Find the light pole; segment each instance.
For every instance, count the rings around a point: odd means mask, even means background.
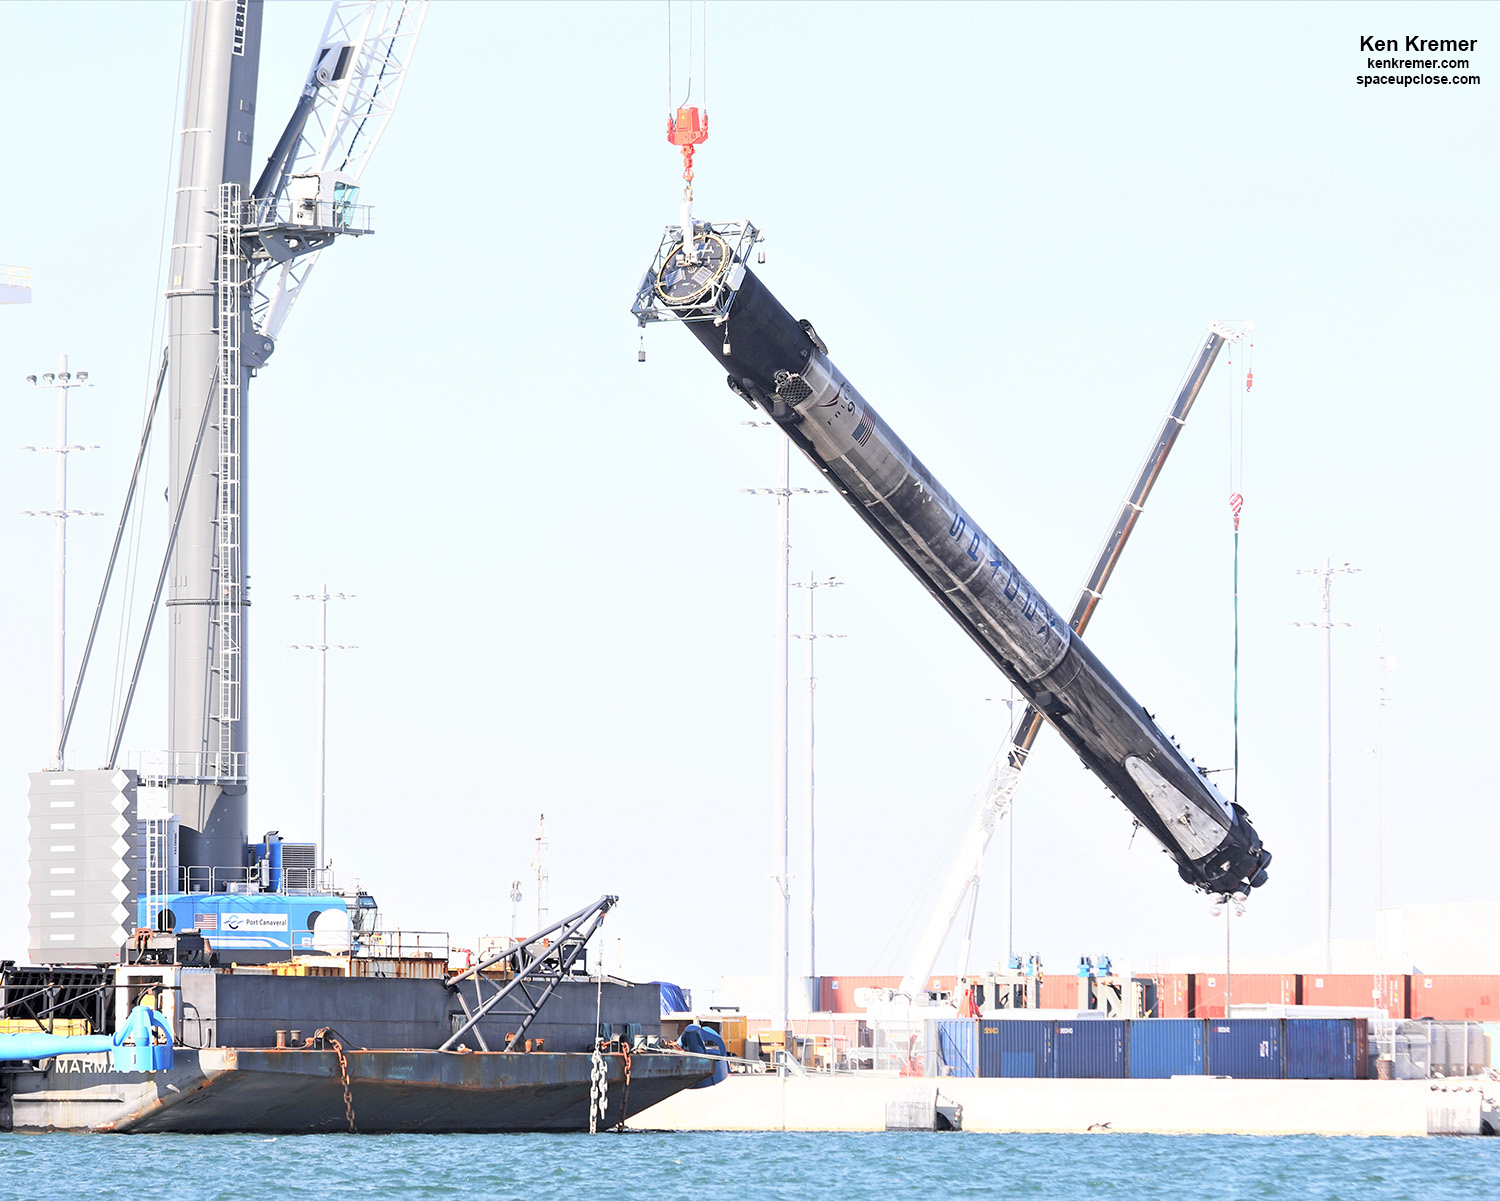
[[[54,508],[47,510],[26,510],[24,515],[53,518],[54,525],[53,724],[52,750],[48,770],[64,770],[62,749],[66,702],[66,519],[79,516],[102,516],[97,512],[67,509],[67,463],[69,454],[99,448],[68,444],[67,423],[68,391],[73,388],[92,387],[87,371],[69,372],[67,355],[62,355],[58,372],[26,376],[27,382],[38,388],[57,389],[56,416],[56,446],[25,446],[28,451],[56,454]]]
[[[742,488],[744,494],[776,496],[778,508],[778,538],[774,652],[772,829],[773,833],[773,978],[775,982],[772,1017],[776,1029],[787,1031],[790,1002],[790,907],[788,790],[789,786],[789,616],[790,500],[793,495],[825,494],[827,490],[790,487],[790,441],[784,437],[779,440],[777,488]],[[754,427],[763,423],[744,422]]]
[[[1396,669],[1397,656],[1384,652],[1383,638],[1377,664],[1380,672],[1377,694],[1377,728],[1375,753],[1377,769],[1377,822],[1376,904],[1377,914],[1384,906],[1384,822],[1385,758],[1384,754],[1386,711],[1389,699],[1388,688],[1388,676]]]
[[[291,649],[312,650],[318,653],[319,669],[318,777],[316,814],[317,842],[320,863],[325,870],[329,862],[326,846],[326,727],[327,697],[327,652],[332,649],[345,650],[359,648],[346,644],[329,644],[327,640],[327,603],[331,600],[355,599],[354,594],[330,594],[325,583],[320,592],[312,594],[293,594],[293,600],[313,600],[319,604],[319,641],[315,644],[291,644]]]
[[[804,814],[805,902],[804,908],[805,958],[809,1011],[817,1010],[818,999],[812,994],[816,975],[816,937],[815,772],[815,642],[820,639],[843,639],[845,634],[816,633],[814,601],[817,589],[843,586],[844,582],[832,577],[820,582],[810,570],[807,581],[792,583],[792,587],[805,589],[807,594],[807,633],[792,636],[805,640],[807,645],[806,796]]]
[[[1232,1002],[1232,979],[1231,934],[1233,920],[1245,916],[1245,907],[1243,899],[1237,894],[1233,896],[1221,897],[1211,906],[1211,911],[1215,917],[1221,916],[1225,917],[1226,949],[1225,993],[1225,1018],[1231,1017],[1230,1008]]]
[[[1335,627],[1348,628],[1351,623],[1331,621],[1331,588],[1333,577],[1340,574],[1351,574],[1360,570],[1347,563],[1334,567],[1326,556],[1319,568],[1297,569],[1297,574],[1319,576],[1321,601],[1321,620],[1314,622],[1292,622],[1294,627],[1320,629],[1323,633],[1323,735],[1324,783],[1320,821],[1324,853],[1320,873],[1321,932],[1320,960],[1322,972],[1331,972],[1331,923],[1333,855],[1332,786],[1333,774],[1332,735],[1331,634]]]
[[[1008,969],[1014,952],[1014,903],[1015,899],[1014,878],[1014,797],[999,821],[1003,825],[1003,856],[1006,874],[1004,931],[1001,960]],[[1007,743],[1016,736],[1016,699],[1012,687],[1012,695],[1006,698],[986,697],[984,701],[1005,704],[1008,713]],[[970,927],[971,933],[977,910],[978,879],[976,879],[971,900]],[[960,957],[960,974],[967,974],[968,952],[965,946]]]
[[[1385,940],[1382,936],[1381,913],[1384,907],[1384,863],[1385,757],[1384,753],[1389,674],[1395,670],[1397,663],[1396,655],[1385,653],[1382,633],[1378,658],[1379,673],[1377,693],[1376,744],[1373,750],[1376,763],[1376,937],[1377,995],[1382,1006],[1387,1008],[1385,986],[1386,962]]]

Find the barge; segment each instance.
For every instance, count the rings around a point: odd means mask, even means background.
[[[450,973],[445,961],[321,955],[250,967],[183,964],[181,958],[203,958],[201,936],[141,938],[139,955],[175,960],[80,967],[5,968],[0,1006],[9,1023],[37,1031],[0,1039],[0,1129],[36,1131],[244,1133],[580,1131],[611,1127],[681,1091],[723,1077],[722,1056],[690,1052],[661,1037],[661,989],[586,972],[586,945],[617,898],[607,896],[545,929]],[[100,1048],[102,1035],[128,1031],[141,1008],[150,1008],[159,1044],[143,1057]]]

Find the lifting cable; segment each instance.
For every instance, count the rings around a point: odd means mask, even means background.
[[[690,252],[692,239],[691,212],[694,173],[693,160],[696,147],[706,141],[708,135],[707,100],[706,0],[687,0],[689,29],[686,92],[673,112],[671,106],[675,95],[672,41],[672,3],[667,1],[667,32],[668,54],[667,84],[669,107],[667,139],[670,144],[680,148],[683,161],[682,179],[684,183],[682,213],[685,248]],[[701,32],[701,41],[698,48],[697,61],[701,81],[702,108],[690,105],[694,82],[695,40],[695,25]],[[695,20],[694,6],[702,8],[701,20]]]
[[[107,771],[115,768],[147,651],[154,622],[173,555],[184,511],[194,479],[196,465],[214,407],[213,401],[218,385],[221,368],[216,364],[210,380],[198,431],[187,463],[151,603],[147,611],[139,648],[129,684],[111,741],[107,761]]]
[[[683,190],[680,204],[679,221],[682,241],[667,256],[667,262],[679,259],[683,266],[699,262],[692,211],[695,149],[708,138],[707,95],[707,0],[687,0],[688,24],[688,43],[686,70],[686,88],[681,103],[676,105],[675,64],[673,45],[673,2],[666,0],[666,84],[668,107],[667,142],[681,150]],[[694,83],[695,44],[702,107],[690,105]],[[646,360],[644,324],[642,320],[637,359],[643,364]],[[695,14],[695,5],[701,8],[701,16]]]
[[[1243,476],[1244,454],[1243,445],[1244,403],[1253,385],[1253,342],[1248,331],[1243,346],[1244,381],[1233,371],[1228,372],[1231,395],[1229,407],[1229,503],[1233,524],[1233,766],[1234,775],[1233,800],[1237,805],[1239,777],[1239,545],[1241,517],[1243,506]],[[1233,367],[1232,349],[1228,367]]]
[[[143,467],[148,461],[153,422],[167,377],[169,362],[169,350],[164,346],[158,374],[145,419],[139,447],[96,606],[84,647],[70,701],[67,708],[56,753],[59,763],[63,762],[68,739],[120,551],[130,518]]]
[[[167,124],[166,153],[163,165],[162,205],[150,335],[147,347],[144,377],[149,399],[143,410],[143,427],[149,430],[162,383],[151,389],[152,372],[156,365],[155,346],[162,345],[164,358],[168,341],[162,302],[171,255],[173,185],[180,165],[183,128],[190,122],[180,118],[174,102]],[[145,524],[147,505],[136,505],[126,541],[118,631],[115,637],[115,659],[112,669],[110,703],[104,726],[106,748],[111,739],[124,692],[129,643],[142,557],[142,534]],[[189,63],[192,28],[190,8],[184,5],[179,37],[179,56],[174,97],[182,97]],[[153,453],[149,444],[137,466],[143,477],[142,489],[149,487]],[[75,707],[84,672],[80,666],[74,697]],[[68,731],[73,716],[70,708]]]

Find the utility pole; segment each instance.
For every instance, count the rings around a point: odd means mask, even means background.
[[[795,582],[792,587],[805,589],[807,596],[807,633],[792,636],[805,640],[807,645],[806,795],[804,813],[805,903],[803,907],[807,990],[809,1011],[817,1010],[818,999],[814,994],[816,972],[816,915],[815,790],[815,699],[816,683],[814,647],[817,639],[843,639],[845,634],[816,633],[814,600],[817,588],[844,586],[844,582],[832,577],[818,582],[813,572],[809,571],[807,582]]]
[[[539,931],[546,927],[549,910],[548,887],[549,883],[548,864],[548,842],[545,830],[545,814],[539,814],[538,834],[535,840],[535,856],[533,866],[535,878],[536,902],[536,929]]]
[[[1324,783],[1320,818],[1323,858],[1320,869],[1320,910],[1321,922],[1320,955],[1321,970],[1327,974],[1332,970],[1331,934],[1333,847],[1332,795],[1333,791],[1331,634],[1334,628],[1348,628],[1352,623],[1331,621],[1331,586],[1335,575],[1355,573],[1360,570],[1347,563],[1334,567],[1326,556],[1319,568],[1297,569],[1297,574],[1319,576],[1321,603],[1321,620],[1314,622],[1293,622],[1294,627],[1320,629],[1323,633],[1323,737]]]
[[[66,524],[69,517],[102,516],[99,512],[71,510],[67,507],[67,466],[69,454],[99,447],[69,444],[67,428],[68,391],[73,388],[91,387],[87,371],[69,372],[67,355],[61,355],[59,371],[25,377],[34,388],[56,388],[56,444],[52,446],[25,446],[28,451],[56,454],[54,508],[47,510],[25,510],[25,516],[52,517],[54,524],[54,548],[52,680],[53,684],[52,709],[53,724],[49,770],[64,770],[62,746],[66,706]]]
[[[522,883],[520,879],[511,881],[510,892],[510,899],[512,904],[511,925],[510,933],[512,942],[518,941],[518,918],[519,908],[522,898]]]
[[[291,649],[310,650],[318,652],[319,670],[319,709],[317,755],[318,760],[316,816],[317,843],[321,866],[326,869],[330,861],[327,851],[326,836],[326,726],[327,704],[327,652],[332,649],[345,650],[359,649],[355,645],[329,644],[327,640],[327,601],[354,599],[354,594],[330,594],[325,583],[320,592],[312,594],[294,594],[292,599],[317,601],[319,608],[319,641],[315,644],[291,644]]]
[[[789,638],[790,478],[790,441],[778,437],[779,467],[777,500],[778,522],[778,544],[774,651],[775,659],[775,688],[773,704],[773,873],[776,892],[773,926],[776,990],[773,1001],[776,1030],[789,1031],[790,971],[789,775]],[[789,1037],[785,1050],[790,1053]]]
[[[773,913],[772,936],[773,973],[773,1029],[789,1030],[790,988],[790,913],[791,905],[789,859],[789,708],[790,499],[794,495],[824,494],[827,490],[790,487],[790,440],[779,438],[777,488],[742,488],[744,494],[776,496],[778,509],[777,579],[775,605],[773,721],[772,854]],[[754,426],[771,423],[744,422]]]

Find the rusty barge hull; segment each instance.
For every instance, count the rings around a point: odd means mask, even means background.
[[[504,1052],[444,1053],[428,1050],[353,1050],[343,1053],[304,1049],[209,1048],[196,1051],[179,1049],[173,1069],[149,1074],[112,1072],[107,1053],[57,1057],[44,1071],[13,1076],[4,1103],[13,1130],[137,1133],[431,1133],[572,1132],[588,1130],[592,1058],[586,1053]],[[607,1054],[607,1106],[604,1127],[621,1121],[711,1076],[716,1060],[703,1055],[642,1051],[631,1056],[628,1089],[623,1055]]]

